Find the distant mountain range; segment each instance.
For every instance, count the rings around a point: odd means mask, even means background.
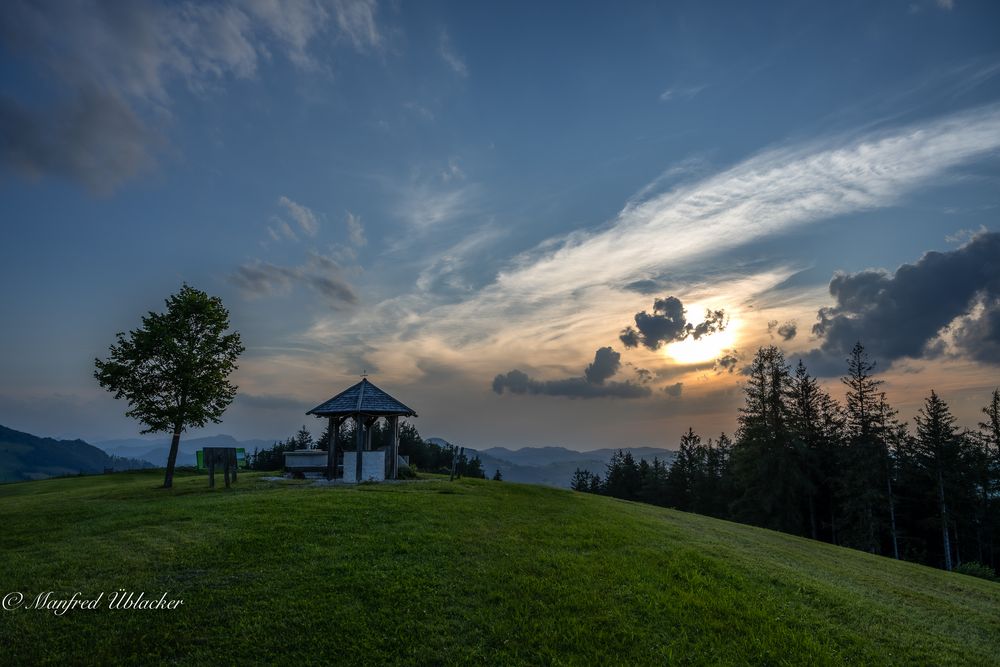
[[[40,437],[0,426],[0,482],[20,481],[67,475],[103,473],[106,468],[121,470],[154,467],[150,462],[130,457],[113,456],[81,440],[60,440]]]
[[[102,441],[94,444],[111,455],[136,458],[151,462],[158,467],[166,467],[171,442],[170,438],[150,439],[133,438]],[[181,437],[176,464],[180,466],[192,466],[196,464],[196,452],[205,447],[243,447],[249,455],[256,449],[269,448],[274,444],[274,440],[255,439],[239,441],[230,435],[219,435],[188,439]]]
[[[136,438],[101,441],[92,445],[82,440],[59,440],[39,437],[0,426],[0,482],[18,481],[65,475],[102,473],[107,468],[118,470],[166,466],[170,443],[170,438],[148,439]],[[465,448],[468,455],[479,455],[488,478],[499,469],[505,480],[568,488],[574,471],[578,468],[602,475],[615,449],[608,448],[585,452],[559,447],[524,447],[515,451],[501,446],[479,450]],[[195,466],[197,451],[205,447],[242,447],[249,452],[270,447],[275,441],[262,439],[237,440],[228,434],[188,439],[181,438],[177,460],[179,466]],[[622,448],[631,451],[634,457],[651,461],[655,456],[671,464],[677,454],[670,450],[644,447]],[[444,446],[450,444],[442,438],[427,438],[429,442]]]
[[[579,468],[603,476],[611,457],[619,448],[607,448],[584,452],[576,451],[561,447],[526,447],[515,450],[502,447],[493,447],[480,450],[466,448],[466,454],[479,456],[488,477],[492,477],[498,468],[504,480],[568,488],[575,470]],[[630,451],[637,460],[646,460],[651,462],[654,457],[671,464],[676,456],[676,451],[647,447],[623,447],[622,450]],[[428,438],[427,441],[443,446],[451,444],[440,438]]]

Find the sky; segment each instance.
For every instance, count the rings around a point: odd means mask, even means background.
[[[303,424],[318,432],[322,425],[304,412],[368,375],[370,380],[416,410],[419,432],[469,446],[674,447],[689,426],[707,436],[735,430],[744,368],[760,345],[777,345],[841,397],[846,354],[859,339],[876,361],[891,403],[909,420],[933,387],[971,428],[1000,374],[1000,5],[968,0],[857,2],[442,3],[365,0],[224,0],[199,3],[11,0],[0,4],[0,424],[35,434],[96,440],[137,436],[141,427],[93,379],[94,359],[185,283],[222,298],[247,348],[232,379],[240,391],[221,422],[189,435],[227,433],[240,438],[285,438]]]

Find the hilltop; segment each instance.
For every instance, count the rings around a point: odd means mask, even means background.
[[[35,609],[0,614],[0,641],[13,662],[237,663],[304,662],[439,664],[661,664],[675,662],[726,664],[996,664],[1000,655],[1000,584],[756,528],[655,507],[543,487],[471,479],[333,487],[264,481],[260,473],[242,475],[233,490],[209,490],[204,476],[180,473],[173,491],[158,490],[159,473],[136,472],[0,486],[0,569],[4,591],[96,593],[123,589],[184,600],[173,612],[74,611],[61,618]]]

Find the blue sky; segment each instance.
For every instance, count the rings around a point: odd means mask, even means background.
[[[933,385],[970,425],[997,378],[995,310],[1000,161],[1000,10],[991,2],[587,3],[469,3],[233,0],[213,3],[9,2],[0,10],[2,174],[0,423],[42,434],[100,439],[139,431],[91,377],[93,358],[185,281],[223,298],[248,347],[236,378],[242,393],[215,431],[248,437],[282,437],[307,420],[302,413],[369,372],[375,382],[417,409],[421,431],[474,446],[553,444],[589,448],[630,444],[670,446],[689,424],[708,433],[734,427],[740,367],[760,344],[777,342],[793,360],[803,355],[836,391],[836,364],[848,335],[870,340],[894,401],[907,417]],[[619,335],[644,310],[662,327],[676,325],[653,302],[672,296],[684,304],[686,321],[698,324],[706,308],[726,310],[726,331],[626,348]],[[887,287],[863,304],[829,287],[838,270],[852,289],[885,278]],[[917,273],[943,292],[916,296],[901,276]],[[975,277],[940,267],[984,263]],[[821,307],[833,323],[812,332]],[[942,262],[919,262],[928,250],[944,253]]]

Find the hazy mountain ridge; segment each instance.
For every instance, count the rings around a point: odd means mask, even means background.
[[[94,445],[111,455],[139,458],[150,462],[159,467],[166,467],[171,438],[162,438],[151,440],[138,438],[101,441]],[[186,439],[182,435],[178,450],[176,465],[183,466],[192,466],[196,464],[196,452],[205,447],[231,447],[244,448],[249,455],[256,449],[263,449],[271,446],[277,440],[253,439],[240,441],[229,435],[222,434],[218,435]]]
[[[42,437],[0,426],[0,481],[7,482],[37,479],[66,475],[103,473],[104,469],[124,470],[155,467],[150,463],[137,457],[112,455],[82,440],[60,440]]]
[[[493,447],[478,450],[466,447],[466,454],[479,456],[487,477],[492,477],[498,468],[504,480],[518,482],[540,484],[568,488],[575,469],[584,469],[602,476],[611,457],[617,450],[630,451],[637,460],[646,460],[651,462],[654,457],[671,464],[676,456],[676,451],[649,447],[602,448],[597,450],[582,452],[562,447],[525,447],[515,450],[503,447]],[[451,444],[442,438],[433,437],[425,440],[443,446]]]

